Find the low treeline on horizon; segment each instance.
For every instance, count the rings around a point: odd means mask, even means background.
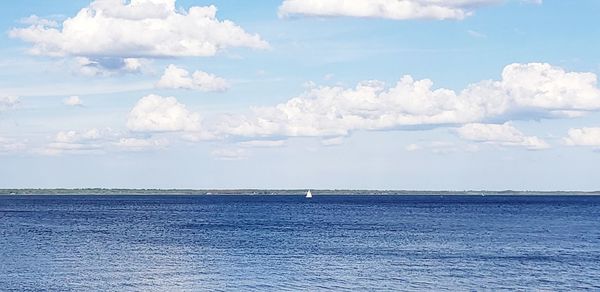
[[[22,188],[20,189],[0,189],[0,195],[298,195],[306,193],[306,189],[136,189],[114,188],[74,188],[72,189],[60,188],[47,189],[43,188]],[[324,195],[472,195],[476,196],[487,195],[575,195],[579,194],[584,195],[600,195],[600,191],[528,191],[502,190],[498,191],[492,190],[470,190],[460,191],[444,190],[440,191],[432,190],[363,190],[341,189],[312,189],[313,194]]]

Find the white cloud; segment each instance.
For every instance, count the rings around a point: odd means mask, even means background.
[[[67,98],[66,97],[63,101],[63,104],[70,106],[81,106],[84,104],[78,96],[71,96]]]
[[[497,4],[503,2],[503,0],[354,0],[350,1],[346,0],[284,0],[279,9],[279,17],[286,17],[292,15],[323,16],[339,16],[362,17],[396,19],[396,20],[413,19],[455,19],[460,20],[472,15],[475,8]]]
[[[567,145],[574,146],[585,146],[600,147],[600,127],[587,127],[583,128],[573,128],[568,130],[568,136],[564,140]]]
[[[515,146],[524,147],[530,150],[539,150],[546,149],[550,147],[545,141],[535,136],[527,136],[507,122],[503,124],[486,124],[474,123],[465,125],[457,130],[461,138],[472,141],[504,146]]]
[[[20,102],[19,98],[15,96],[0,96],[0,111],[11,109],[16,107]]]
[[[227,148],[225,149],[218,149],[211,152],[212,156],[220,160],[240,160],[245,159],[249,156],[248,155],[247,151],[243,149],[237,148],[229,149],[231,148]]]
[[[504,68],[502,75],[502,81],[491,84],[490,88],[483,87],[483,89],[496,89],[510,97],[509,102],[515,103],[515,107],[527,109],[557,111],[583,111],[596,110],[600,109],[600,90],[597,86],[597,76],[592,73],[568,72],[560,68],[552,66],[548,64],[536,63],[528,64],[513,64]],[[485,94],[485,91],[478,91]]]
[[[546,64],[532,63],[528,64],[510,64],[503,69],[501,81],[487,80],[472,84],[460,92],[442,88],[434,90],[432,81],[427,79],[415,80],[409,76],[402,77],[398,83],[391,87],[387,87],[381,81],[362,81],[354,88],[345,88],[337,86],[311,87],[303,94],[277,106],[253,108],[253,114],[244,116],[227,116],[219,125],[217,131],[224,134],[251,137],[286,136],[345,136],[355,130],[380,130],[438,126],[485,122],[489,120],[506,121],[513,119],[527,119],[543,117],[567,117],[592,111],[600,110],[600,90],[597,86],[596,76],[592,73],[567,72],[563,69]]]
[[[37,55],[62,56],[129,58],[180,57],[188,56],[212,56],[223,49],[234,47],[267,48],[268,44],[257,35],[248,34],[240,27],[228,20],[221,21],[216,18],[217,7],[213,6],[200,7],[196,6],[190,7],[188,11],[175,9],[175,0],[96,0],[62,23],[58,29],[48,25],[40,25],[41,20],[37,18],[36,23],[26,28],[13,28],[9,33],[11,37],[18,38],[33,45],[30,52]]]
[[[143,63],[141,59],[133,58],[127,58],[123,59],[124,63],[123,67],[126,71],[131,72],[135,72],[140,71],[144,64]]]
[[[141,132],[158,132],[181,131],[195,131],[199,129],[200,125],[200,118],[198,114],[190,112],[185,105],[181,104],[173,97],[163,97],[156,95],[149,95],[140,99],[130,112],[128,117],[127,124],[129,130]]]
[[[95,129],[88,130],[90,131],[82,133],[75,131],[61,131],[56,134],[55,141],[59,143],[73,143],[81,141],[92,140],[97,140],[100,136],[99,130]]]
[[[156,85],[158,88],[187,89],[198,90],[207,92],[210,91],[224,91],[228,89],[229,85],[225,79],[216,76],[202,71],[195,71],[190,77],[190,73],[186,70],[171,64],[165,70],[163,75]]]
[[[162,149],[166,148],[169,144],[168,140],[164,138],[156,139],[151,139],[129,138],[122,138],[114,144],[120,148],[127,151],[142,151],[152,149]]]

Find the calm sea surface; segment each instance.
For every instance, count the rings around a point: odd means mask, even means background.
[[[52,290],[57,291],[167,291],[240,290],[245,291],[388,290],[576,290],[581,289],[600,290],[600,197],[584,196],[530,196],[522,197],[500,196],[317,196],[310,201],[299,196],[0,196],[0,291]]]

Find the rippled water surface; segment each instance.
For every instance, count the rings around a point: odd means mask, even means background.
[[[241,290],[245,291],[324,290],[498,290],[503,289],[548,290],[600,289],[600,197],[531,196],[527,197],[495,196],[315,196],[311,201],[299,196],[0,196],[0,291],[52,290],[61,291],[156,291]]]

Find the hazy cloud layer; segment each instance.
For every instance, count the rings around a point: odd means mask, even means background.
[[[27,149],[25,143],[18,141],[14,139],[5,138],[1,136],[0,137],[0,155],[4,154],[8,154]]]
[[[340,16],[382,18],[401,20],[408,19],[451,19],[460,20],[472,15],[474,10],[479,7],[493,5],[505,2],[502,0],[448,0],[444,1],[436,0],[326,0],[284,0],[279,9],[279,17],[286,17],[292,15],[319,16]]]
[[[166,138],[138,137],[131,137],[128,133],[107,128],[100,129],[93,128],[88,130],[80,131],[71,130],[67,131],[61,131],[56,134],[53,140],[42,148],[37,150],[38,154],[47,155],[74,154],[102,154],[111,151],[140,151],[162,149],[167,147],[170,144]]]
[[[20,102],[19,98],[15,96],[0,96],[0,111],[11,109],[17,106]]]
[[[118,133],[109,128],[103,129],[98,129],[94,128],[86,131],[76,131],[72,130],[66,131],[61,131],[56,134],[53,141],[38,151],[40,154],[47,155],[56,155],[64,153],[78,153],[83,154],[88,153],[102,153],[107,142],[110,141],[119,135]]]

